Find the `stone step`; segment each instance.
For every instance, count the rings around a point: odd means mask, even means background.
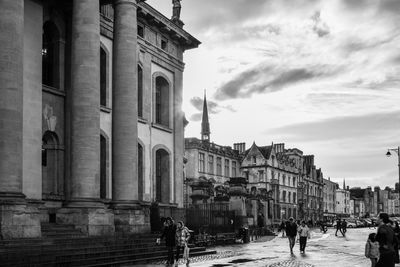
[[[51,259],[38,256],[37,258],[27,257],[20,258],[19,260],[13,260],[1,261],[6,264],[1,266],[4,266],[74,266],[95,265],[101,263],[108,263],[117,261],[121,261],[130,262],[128,261],[136,262],[147,261],[147,259],[161,259],[165,258],[167,251],[165,247],[162,249],[157,251],[139,252],[133,252],[129,250],[119,251],[111,251],[98,253],[88,254],[74,255],[56,256]],[[206,248],[202,247],[196,248],[191,248],[191,255],[197,255],[206,252]],[[211,252],[207,251],[209,253],[213,253],[211,250]]]

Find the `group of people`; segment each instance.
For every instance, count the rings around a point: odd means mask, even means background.
[[[400,228],[398,223],[390,220],[387,213],[380,213],[378,219],[378,225],[377,233],[370,233],[365,247],[365,256],[371,260],[371,267],[394,267],[396,263],[400,263],[399,254]]]
[[[161,240],[165,238],[165,241],[167,249],[167,266],[178,266],[178,260],[182,254],[187,266],[188,267],[190,262],[189,257],[189,250],[188,243],[191,236],[189,230],[181,220],[176,225],[171,217],[167,217],[164,223],[164,228],[160,238],[157,239],[157,244],[160,244]],[[174,249],[176,250],[175,259],[174,258]]]
[[[280,228],[283,233],[284,231],[289,241],[289,243],[290,253],[293,254],[293,249],[295,245],[297,235],[299,236],[300,250],[301,253],[305,253],[305,249],[306,247],[307,241],[310,237],[310,230],[305,221],[303,221],[299,224],[294,221],[293,217],[292,217],[285,223],[283,222],[284,225],[281,224]]]
[[[336,229],[335,236],[337,236],[337,232],[340,231],[340,233],[343,235],[341,236],[345,236],[345,235],[347,231],[347,223],[345,219],[341,220],[340,217],[338,220],[337,218],[336,225]]]

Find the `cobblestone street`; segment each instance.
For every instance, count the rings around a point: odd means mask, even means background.
[[[236,266],[251,267],[263,266],[264,267],[331,267],[353,267],[370,266],[370,261],[364,255],[364,247],[368,234],[372,232],[376,232],[376,229],[370,229],[366,228],[358,229],[349,229],[345,238],[340,235],[335,236],[335,231],[331,227],[326,234],[322,234],[317,230],[313,231],[311,238],[308,242],[305,254],[300,254],[298,241],[294,249],[294,255],[290,255],[287,238],[283,238],[279,236],[269,241],[258,241],[247,244],[238,245],[227,247],[220,247],[214,248],[219,252],[215,255],[211,255],[194,258],[191,259],[190,267],[232,267]],[[184,266],[183,262],[180,262],[179,266]],[[158,266],[154,264],[146,266]]]

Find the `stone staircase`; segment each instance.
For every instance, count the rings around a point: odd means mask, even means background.
[[[158,261],[165,259],[167,253],[165,244],[156,245],[155,241],[158,235],[151,234],[119,236],[84,237],[83,234],[75,230],[73,226],[60,226],[51,225],[43,227],[43,238],[4,240],[0,240],[0,265],[5,267],[40,266],[46,267],[47,266],[118,266],[130,264],[143,264]],[[213,250],[208,250],[204,247],[196,247],[192,246],[190,252],[191,257],[217,253]]]

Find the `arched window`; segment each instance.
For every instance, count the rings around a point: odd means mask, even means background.
[[[138,192],[139,200],[143,200],[143,192],[144,184],[143,169],[144,171],[143,162],[143,148],[141,144],[139,142],[138,144]]]
[[[59,88],[59,48],[60,34],[55,24],[51,21],[46,21],[43,26],[42,45],[42,83],[45,85],[57,88]]]
[[[156,195],[156,201],[158,202],[165,203],[169,203],[169,199],[170,171],[169,154],[166,150],[162,149],[158,149],[156,152],[156,158],[155,163],[156,177],[155,181]]]
[[[101,134],[100,137],[100,198],[104,200],[107,196],[107,140],[104,135]]]
[[[100,105],[103,106],[107,106],[107,81],[108,83],[107,74],[107,54],[105,50],[100,45]]]
[[[168,81],[164,78],[160,76],[158,76],[155,80],[155,120],[157,124],[160,124],[169,127],[169,85]]]
[[[42,192],[46,199],[48,195],[59,195],[62,191],[62,181],[59,180],[62,173],[60,166],[61,156],[59,148],[59,141],[57,136],[55,132],[50,131],[46,131],[43,136],[42,141]]]
[[[139,64],[137,67],[138,77],[138,88],[137,86],[138,94],[138,115],[139,117],[143,117],[143,71]]]

